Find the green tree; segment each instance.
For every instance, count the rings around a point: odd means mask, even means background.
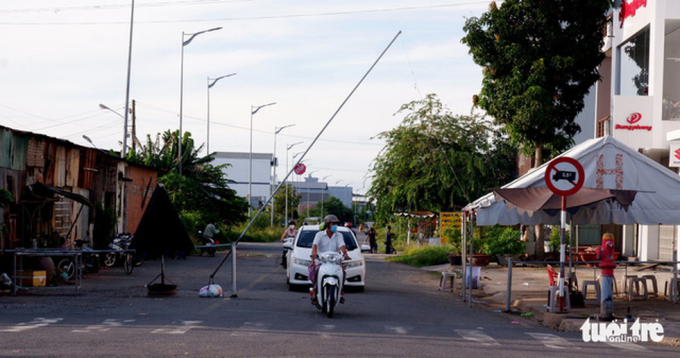
[[[323,210],[325,215],[333,214],[339,219],[341,223],[348,222],[353,222],[354,218],[354,213],[352,209],[345,206],[343,202],[339,199],[333,196],[323,201]],[[320,202],[310,213],[311,216],[320,216],[321,204]]]
[[[184,132],[182,144],[182,173],[180,177],[177,155],[178,150],[177,145],[178,131],[172,132],[168,130],[162,134],[158,134],[154,141],[148,135],[146,144],[138,151],[129,151],[128,160],[141,163],[159,170],[159,177],[158,182],[164,184],[175,207],[180,211],[199,213],[202,221],[219,223],[226,226],[233,226],[244,220],[248,208],[246,200],[237,196],[235,191],[229,188],[228,184],[234,182],[227,178],[223,171],[228,164],[213,166],[210,162],[215,158],[211,155],[199,157],[202,146],[196,148],[190,132]]]
[[[385,139],[386,145],[372,164],[373,183],[367,194],[376,204],[376,219],[383,221],[395,212],[418,210],[448,211],[460,208],[488,190],[515,177],[515,151],[504,136],[493,128],[488,121],[476,116],[452,115],[441,103],[435,94],[430,94],[423,100],[411,102],[402,106],[399,112],[408,112],[398,128],[378,134],[378,138]]]
[[[509,135],[513,144],[523,149],[524,153],[534,152],[536,167],[543,163],[543,149],[550,150],[553,155],[573,145],[573,136],[581,130],[574,120],[584,107],[584,96],[600,77],[597,68],[605,57],[602,51],[607,12],[611,6],[611,0],[576,1],[572,0],[505,0],[499,9],[493,1],[488,11],[479,18],[474,17],[467,20],[464,29],[468,34],[461,41],[469,46],[469,51],[476,63],[483,67],[484,78],[477,104],[502,125]]]
[[[286,212],[286,200],[289,206],[287,210],[289,219],[290,218],[296,217],[297,214],[295,214],[298,206],[301,200],[301,195],[293,188],[291,184],[286,184],[280,188],[274,197],[274,211],[276,220],[281,222],[286,221],[284,217]],[[286,199],[286,190],[288,193],[288,198]]]

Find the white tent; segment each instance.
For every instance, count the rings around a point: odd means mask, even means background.
[[[680,176],[663,166],[632,149],[623,143],[611,137],[602,137],[587,141],[563,153],[560,157],[566,156],[575,159],[583,166],[585,175],[584,188],[631,190],[637,191],[634,201],[626,210],[614,200],[609,199],[580,208],[570,216],[574,224],[628,224],[655,225],[659,224],[680,225]],[[535,211],[526,211],[516,208],[508,208],[505,202],[496,200],[493,193],[489,193],[468,204],[464,210],[476,212],[476,225],[486,226],[498,224],[505,225],[523,224],[527,225],[544,224],[560,224],[560,217],[557,212]],[[509,188],[546,187],[544,174],[549,162],[502,187]]]

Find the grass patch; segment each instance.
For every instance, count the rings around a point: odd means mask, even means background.
[[[417,267],[424,267],[449,263],[448,255],[452,250],[451,246],[446,245],[442,246],[412,247],[405,249],[403,253],[396,256],[386,258],[389,261],[403,263]]]

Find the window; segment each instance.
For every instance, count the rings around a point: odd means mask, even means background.
[[[648,27],[617,48],[619,62],[617,82],[617,95],[634,96],[647,96],[649,83],[649,56],[650,48],[649,44],[650,38],[650,32]]]
[[[664,63],[663,86],[662,115],[662,120],[680,120],[680,21],[676,20],[666,21],[667,34],[664,39]]]

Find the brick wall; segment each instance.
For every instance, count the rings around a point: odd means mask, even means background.
[[[130,165],[128,167],[127,177],[133,181],[126,183],[128,192],[127,223],[128,231],[134,234],[138,226],[143,214],[157,184],[157,172],[152,169]]]

